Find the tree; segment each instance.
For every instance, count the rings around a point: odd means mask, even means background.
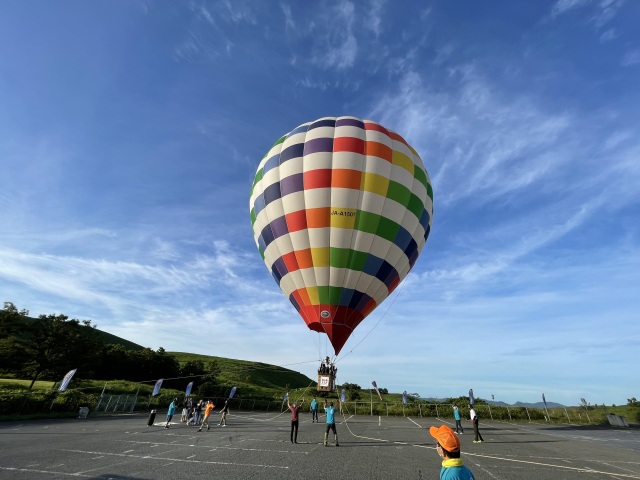
[[[208,372],[205,367],[204,362],[200,360],[194,361],[187,361],[182,367],[180,371],[180,376],[198,376],[203,375]]]
[[[2,370],[9,372],[14,373],[19,371],[23,362],[23,352],[25,348],[25,343],[13,335],[5,338],[0,338],[0,365],[2,365]]]
[[[60,378],[71,369],[76,368],[85,376],[91,376],[90,370],[96,363],[97,354],[100,350],[100,342],[90,321],[68,320],[66,315],[40,315],[37,321],[27,327],[28,340],[22,353],[22,363],[20,371],[31,379],[30,390],[40,377],[56,380]]]
[[[634,397],[631,398],[627,400],[627,405],[630,406],[640,406],[640,402]]]
[[[199,387],[197,391],[198,396],[201,397],[212,397],[216,395],[216,389],[215,385],[211,382],[206,382],[199,386]]]
[[[0,361],[1,369],[7,372],[16,373],[18,372],[23,362],[23,352],[26,347],[25,331],[24,324],[29,312],[26,310],[18,311],[17,307],[11,302],[4,302],[4,307],[0,312]]]
[[[207,381],[215,384],[217,383],[222,372],[221,368],[216,360],[212,360],[207,363],[206,373],[207,377]]]
[[[17,307],[12,302],[4,302],[4,308],[0,312],[0,338],[6,338],[12,336],[19,336],[19,335],[23,329],[23,324],[26,316],[27,318],[30,311],[26,310],[18,311]]]
[[[354,401],[360,398],[360,394],[361,388],[359,385],[350,383],[346,383],[342,385],[342,388],[346,390],[348,399]]]

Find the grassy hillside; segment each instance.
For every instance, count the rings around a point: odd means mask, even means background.
[[[311,385],[315,391],[315,382],[302,374],[282,367],[262,363],[211,356],[180,352],[167,352],[178,360],[181,366],[190,361],[201,361],[206,364],[214,359],[222,369],[219,379],[220,384],[257,387],[264,389],[303,389]]]
[[[121,345],[125,348],[131,350],[143,350],[145,347],[107,332],[101,330],[97,328],[95,330],[100,338],[107,344],[112,344]],[[18,330],[19,330],[20,325],[28,323],[33,323],[42,321],[38,318],[24,316],[20,316],[16,319]]]
[[[166,352],[178,360],[181,366],[190,361],[200,361],[206,364],[214,359],[222,370],[215,383],[221,387],[239,386],[245,394],[263,396],[280,395],[282,391],[298,389],[305,389],[311,385],[315,391],[315,384],[312,380],[297,372],[284,368],[263,363],[231,359],[206,355],[202,355],[180,352]],[[14,331],[26,338],[29,334],[30,329],[25,327],[42,321],[42,319],[19,315],[6,316],[2,319],[6,328],[10,331]],[[143,350],[145,347],[102,330],[95,328],[94,330],[98,337],[106,344],[120,345],[129,350]],[[203,383],[206,379],[194,378],[196,386]],[[13,386],[18,387],[18,383],[13,382]],[[53,383],[46,382],[49,388]],[[175,381],[168,384],[180,384]]]

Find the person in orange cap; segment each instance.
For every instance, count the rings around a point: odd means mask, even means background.
[[[429,431],[430,435],[436,439],[437,443],[436,451],[442,459],[442,468],[440,472],[440,480],[475,480],[475,478],[470,470],[464,465],[460,455],[460,441],[458,437],[452,429],[444,424],[439,427],[430,427]]]

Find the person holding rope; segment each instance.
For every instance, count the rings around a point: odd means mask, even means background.
[[[175,412],[175,410],[177,406],[177,398],[173,398],[175,399],[170,403],[167,414],[167,420],[164,428],[166,429],[170,428],[170,423]]]
[[[301,407],[304,402],[304,399],[300,400],[292,406],[289,402],[289,398],[287,396],[287,403],[288,407],[291,412],[291,443],[297,444],[297,439],[299,420],[299,412]]]
[[[453,411],[456,424],[456,433],[458,433],[463,434],[464,432],[461,422],[461,415],[458,407],[457,404],[453,404]]]
[[[226,400],[224,405],[222,409],[220,410],[221,416],[219,425],[225,427],[226,427],[226,418],[229,411],[229,407],[228,400]]]
[[[210,428],[209,421],[209,418],[215,406],[211,400],[207,400],[204,414],[204,418],[200,427],[198,430],[198,432],[202,431],[202,429],[206,423],[207,430],[211,429]]]
[[[328,407],[326,398],[324,401],[324,405],[326,416],[326,430],[324,436],[324,440],[323,444],[326,448],[328,437],[329,431],[332,430],[334,434],[334,438],[335,446],[337,447],[339,446],[337,433],[335,423],[335,414],[337,410],[334,406],[334,402],[330,402]]]
[[[477,415],[474,409],[473,405],[470,405],[470,419],[472,423],[474,431],[474,438],[473,443],[483,443],[484,441],[481,434],[480,435],[479,426],[479,420]]]
[[[316,422],[317,424],[318,420],[318,403],[314,397],[310,404],[310,408],[312,415],[312,423]]]

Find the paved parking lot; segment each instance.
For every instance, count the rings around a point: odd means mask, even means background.
[[[231,411],[227,427],[212,426],[210,431],[197,432],[195,428],[175,421],[169,429],[163,429],[160,416],[154,426],[147,426],[147,416],[139,414],[63,420],[0,423],[0,479],[66,479],[70,477],[125,480],[195,478],[254,479],[391,479],[439,479],[440,461],[427,430],[430,425],[453,424],[450,419],[353,416],[337,416],[340,447],[323,447],[324,424],[311,423],[310,414],[301,415],[298,445],[291,444],[289,438],[289,414],[242,412]],[[598,479],[640,479],[640,430],[608,427],[585,427],[521,423],[490,422],[480,424],[485,443],[473,444],[471,427],[461,436],[463,457],[478,479]]]

